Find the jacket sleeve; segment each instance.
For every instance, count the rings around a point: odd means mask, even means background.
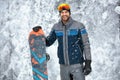
[[[83,53],[86,61],[87,60],[91,60],[91,53],[90,44],[87,31],[86,30],[84,25],[82,23],[82,28],[80,30],[81,35],[83,44]]]
[[[55,42],[56,38],[55,30],[53,29],[52,29],[49,35],[49,36],[46,37],[46,46],[49,47],[50,46]]]

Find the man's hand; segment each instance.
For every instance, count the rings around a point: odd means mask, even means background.
[[[48,53],[46,53],[46,60],[49,61],[50,59],[50,57]]]
[[[91,60],[86,60],[85,63],[85,65],[83,69],[84,75],[86,75],[90,74],[91,70],[92,72],[91,65]]]

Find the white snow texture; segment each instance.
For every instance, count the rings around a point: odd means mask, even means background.
[[[32,80],[32,75],[30,58],[30,54],[28,42],[28,37],[29,33],[35,25],[41,25],[47,37],[54,23],[58,22],[59,18],[59,12],[57,11],[57,7],[59,3],[65,2],[71,5],[71,11],[73,19],[83,23],[85,25],[89,35],[91,45],[92,61],[92,72],[90,75],[86,76],[86,80],[120,80],[120,21],[119,23],[120,18],[120,14],[117,13],[120,11],[115,9],[118,5],[119,0],[0,0],[0,80]],[[60,80],[60,73],[57,55],[57,40],[52,46],[47,48],[47,53],[49,53],[51,58],[49,62],[48,63],[48,68],[49,80]]]

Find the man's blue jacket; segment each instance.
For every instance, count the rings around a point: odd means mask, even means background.
[[[82,63],[87,59],[87,60],[91,60],[91,57],[90,46],[87,32],[84,25],[81,23],[74,20],[70,17],[67,23],[65,24],[62,23],[62,21],[60,21],[54,25],[49,35],[46,39],[46,45],[48,46],[52,45],[55,41],[57,38],[58,42],[58,48],[57,55],[58,53],[59,62],[60,64],[69,65],[75,64]]]

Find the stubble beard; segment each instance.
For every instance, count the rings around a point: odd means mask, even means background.
[[[63,22],[64,23],[65,23],[69,20],[70,16],[63,16],[61,17]]]

